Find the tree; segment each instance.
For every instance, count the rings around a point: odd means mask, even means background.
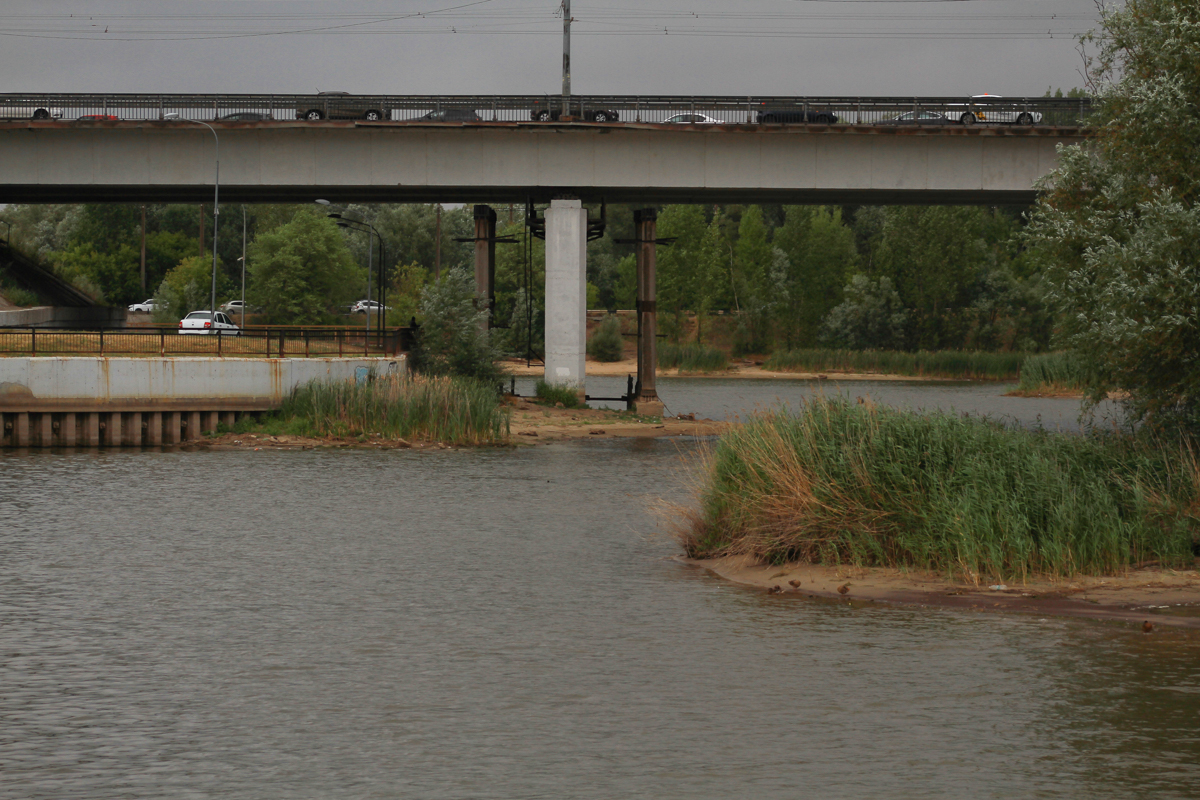
[[[822,328],[821,339],[830,346],[858,350],[874,349],[893,350],[903,349],[906,336],[905,329],[908,315],[899,295],[886,276],[874,281],[864,275],[854,275],[844,291],[846,300],[830,312]]]
[[[857,260],[854,232],[842,222],[841,209],[821,206],[789,206],[784,209],[784,224],[775,231],[774,243],[787,257],[787,272],[784,286],[779,289],[781,300],[779,318],[781,333],[788,347],[810,344],[817,338],[821,321],[842,301],[842,289]]]
[[[334,222],[315,210],[306,209],[297,213],[291,221],[273,231],[257,236],[249,249],[249,275],[248,302],[263,307],[266,322],[273,324],[309,324],[335,321],[335,308],[348,302],[363,291],[366,279],[364,270],[356,266],[341,234]]]
[[[202,256],[192,256],[185,258],[166,274],[154,295],[160,307],[154,312],[154,319],[159,322],[169,322],[178,320],[191,311],[210,309],[212,297],[212,258],[210,254]],[[222,271],[218,270],[217,281],[218,300],[227,295],[231,288],[229,280]]]
[[[421,301],[422,323],[418,331],[416,347],[412,355],[414,368],[425,374],[465,376],[493,382],[500,379],[504,373],[495,363],[499,356],[486,325],[488,311],[483,297],[475,297],[474,276],[464,268],[458,267],[425,288]]]
[[[1074,349],[1087,366],[1089,399],[1095,403],[1112,391],[1126,392],[1125,406],[1135,420],[1200,435],[1200,328],[1197,323],[1200,288],[1200,159],[1200,6],[1189,0],[1129,0],[1123,6],[1101,7],[1102,32],[1086,38],[1099,45],[1099,53],[1089,64],[1089,76],[1100,101],[1092,124],[1096,134],[1084,143],[1060,149],[1059,167],[1041,184],[1042,193],[1029,227],[1030,240],[1044,260],[1051,297],[1061,312],[1061,343]]]

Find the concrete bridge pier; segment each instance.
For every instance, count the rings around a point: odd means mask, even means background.
[[[662,416],[664,407],[656,392],[657,337],[656,316],[656,281],[657,211],[653,208],[634,210],[634,217],[637,289],[638,346],[638,374],[634,393],[633,408],[640,416]]]
[[[585,391],[586,323],[586,270],[587,212],[579,199],[554,199],[545,213],[545,251],[546,267],[545,366],[544,378],[547,383],[571,386],[582,396]]]

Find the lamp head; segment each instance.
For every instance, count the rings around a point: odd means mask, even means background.
[[[163,115],[163,120],[178,120],[180,116],[178,112],[168,112]]]
[[[316,199],[314,202],[319,205],[327,206],[331,205],[330,201],[323,199]]]

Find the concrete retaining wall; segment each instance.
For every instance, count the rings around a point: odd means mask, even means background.
[[[73,328],[121,327],[126,323],[127,313],[126,308],[110,307],[92,307],[82,308],[58,306],[38,306],[28,308],[0,311],[0,327]]]
[[[351,380],[365,376],[370,369],[381,375],[407,369],[404,356],[389,358],[240,359],[230,358],[62,358],[34,357],[0,358],[0,446],[15,447],[159,445],[198,439],[202,433],[215,430],[220,421],[232,426],[243,413],[276,409],[294,388],[314,379]]]

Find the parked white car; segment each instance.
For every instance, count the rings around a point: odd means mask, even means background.
[[[684,113],[675,115],[665,120],[663,124],[726,124],[723,120],[718,119],[699,113]]]
[[[195,311],[190,313],[179,322],[178,334],[210,334],[215,332],[219,335],[240,335],[241,331],[225,313],[219,311],[215,313],[208,311]]]
[[[128,311],[133,312],[152,313],[158,310],[159,306],[153,297],[140,303],[135,303],[128,306]]]
[[[956,119],[964,125],[970,125],[978,123],[999,123],[1023,125],[1032,125],[1042,122],[1042,113],[1023,110],[1019,107],[1019,101],[1005,101],[1002,96],[990,94],[973,95],[969,107],[964,104],[956,104],[944,113],[951,119]]]
[[[42,105],[22,103],[11,104],[0,98],[0,119],[29,119],[38,120],[61,119],[63,115],[63,110]]]
[[[351,312],[356,314],[377,313],[382,309],[388,311],[392,310],[392,308],[382,306],[378,301],[370,300],[360,300],[352,307]]]
[[[243,305],[243,300],[238,299],[228,301],[219,307],[219,310],[231,314],[241,314],[243,309],[248,313],[255,313],[257,309],[248,303]]]

